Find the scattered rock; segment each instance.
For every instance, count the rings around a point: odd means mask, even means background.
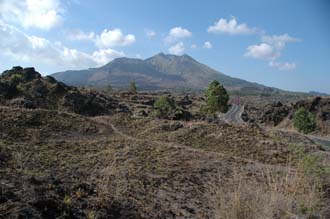
[[[171,122],[167,124],[163,124],[161,127],[162,130],[167,131],[175,131],[183,127],[183,124],[179,122]]]
[[[6,166],[7,162],[9,161],[11,156],[10,156],[8,152],[2,151],[0,151],[0,167],[2,167]]]
[[[276,126],[288,116],[291,108],[289,106],[285,105],[278,101],[279,102],[274,102],[258,108],[249,104],[245,105],[244,111],[242,115],[242,117],[243,121],[251,123],[258,123],[267,125]]]
[[[10,106],[17,107],[27,108],[31,109],[35,108],[35,106],[33,102],[24,98],[23,96],[23,98],[19,97],[20,98],[11,99],[9,102]]]
[[[192,104],[192,100],[190,99],[188,95],[185,95],[182,99],[178,101],[178,105],[181,106],[185,106],[185,107]]]
[[[140,110],[138,111],[133,115],[136,117],[144,117],[148,116],[148,113],[144,110]]]

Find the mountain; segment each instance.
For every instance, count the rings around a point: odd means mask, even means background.
[[[199,62],[187,55],[178,56],[174,55],[167,55],[160,53],[145,60],[129,58],[118,58],[99,68],[92,68],[84,70],[57,72],[52,75],[58,80],[70,85],[87,86],[104,86],[110,84],[114,87],[120,88],[127,87],[132,80],[136,80],[137,86],[141,89],[149,90],[164,89],[204,89],[213,80],[217,80],[230,90],[238,90],[242,89],[245,91],[271,91],[276,90],[256,83],[249,82],[241,79],[230,77],[207,66]]]
[[[320,92],[316,91],[311,91],[308,93],[314,96],[330,96],[330,94]]]

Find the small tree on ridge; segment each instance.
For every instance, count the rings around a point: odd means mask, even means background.
[[[135,81],[131,81],[130,83],[129,90],[130,93],[136,94],[137,92],[136,82]]]
[[[205,93],[206,99],[206,106],[202,109],[208,113],[210,113],[220,112],[224,113],[228,110],[228,106],[229,96],[226,90],[218,81],[214,80],[209,84],[208,88]]]
[[[305,109],[306,108],[300,107],[294,114],[294,118],[293,116],[294,122],[294,127],[300,132],[307,134],[315,130],[316,126],[316,123],[314,115]]]

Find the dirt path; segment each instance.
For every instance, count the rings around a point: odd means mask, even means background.
[[[143,142],[147,142],[158,145],[158,146],[162,146],[166,145],[168,147],[178,149],[182,149],[186,150],[190,152],[208,154],[219,156],[223,158],[229,159],[231,158],[237,161],[248,163],[260,166],[261,167],[270,168],[285,169],[285,167],[281,165],[277,165],[265,164],[261,162],[255,160],[244,158],[237,156],[231,155],[224,153],[213,151],[208,151],[201,149],[193,148],[188,146],[175,143],[171,142],[167,142],[154,140],[143,139],[137,138],[133,136],[127,134],[118,129],[116,126],[109,122],[105,122],[108,120],[103,117],[97,117],[93,118],[93,120],[101,124],[108,126],[112,128],[114,132],[123,137],[128,139]]]
[[[274,130],[276,130],[284,132],[291,133],[302,136],[309,139],[310,140],[316,144],[317,144],[323,147],[324,149],[329,150],[330,150],[330,138],[326,137],[322,137],[313,135],[311,135],[300,133],[294,130],[285,129],[281,128],[276,128],[275,126]],[[265,130],[269,131],[273,129],[266,128]]]
[[[330,138],[321,137],[312,135],[308,135],[306,136],[317,144],[321,145],[322,146],[327,150],[330,150]]]
[[[244,105],[241,105],[233,104],[227,113],[223,115],[223,120],[228,123],[233,124],[243,124],[244,122],[241,117],[242,114],[244,110]]]

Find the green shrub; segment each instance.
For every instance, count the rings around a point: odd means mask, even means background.
[[[105,90],[104,88],[105,92],[107,92],[111,93],[113,90],[112,86],[109,84],[105,87]]]
[[[23,80],[23,75],[18,73],[13,74],[10,78],[10,84],[12,84],[16,85],[21,81]]]
[[[329,167],[325,165],[322,163],[322,159],[318,156],[313,154],[308,153],[304,145],[296,145],[292,144],[294,145],[289,145],[289,148],[291,152],[292,160],[293,163],[300,168],[301,171],[312,180],[316,180],[319,178],[325,178],[330,176]]]
[[[293,116],[294,122],[294,126],[298,131],[303,133],[306,134],[311,132],[315,130],[316,126],[316,123],[314,115],[305,109],[306,108],[300,107],[294,114],[294,118]]]
[[[205,93],[206,99],[206,106],[202,106],[202,111],[213,114],[213,113],[217,112],[221,112],[223,113],[227,111],[228,110],[228,106],[229,96],[226,90],[218,81],[214,80],[209,84],[208,88]]]
[[[136,94],[137,92],[136,82],[135,81],[131,81],[130,83],[129,90],[130,93]]]
[[[154,103],[155,115],[155,116],[160,118],[167,119],[174,119],[178,120],[180,119],[184,120],[188,120],[192,117],[191,116],[190,112],[187,111],[178,106],[177,105],[174,99],[168,96],[162,96]]]
[[[177,106],[176,108],[176,105],[174,99],[167,96],[162,96],[154,103],[154,107],[156,111],[156,115],[157,117],[168,118],[172,117],[175,114]]]

